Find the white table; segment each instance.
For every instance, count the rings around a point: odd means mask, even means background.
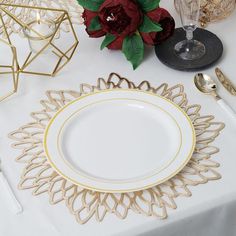
[[[79,50],[75,55],[72,60],[56,78],[21,75],[19,92],[8,100],[0,104],[0,153],[5,173],[24,209],[23,215],[14,215],[9,211],[0,194],[0,236],[31,235],[37,236],[42,235],[69,235],[96,235],[100,236],[113,235],[130,235],[201,236],[236,236],[236,163],[235,152],[236,128],[211,97],[203,96],[194,88],[193,81],[194,73],[185,73],[172,70],[161,64],[155,56],[154,50],[147,50],[145,59],[139,68],[133,71],[131,66],[120,52],[100,51],[99,46],[102,39],[89,39],[82,26],[77,30],[80,41]],[[16,129],[30,120],[29,113],[42,109],[38,101],[44,97],[44,91],[51,89],[79,89],[80,82],[95,83],[98,77],[108,77],[110,72],[116,72],[134,81],[139,82],[143,80],[148,80],[155,85],[165,82],[171,85],[183,83],[190,103],[202,104],[202,114],[214,114],[217,120],[225,122],[226,127],[221,135],[214,143],[222,151],[214,157],[222,164],[218,171],[224,176],[221,180],[190,188],[193,194],[192,198],[178,198],[176,202],[178,206],[177,210],[170,210],[168,219],[163,221],[131,213],[123,222],[110,214],[102,223],[98,223],[93,220],[84,225],[79,225],[67,209],[63,203],[53,206],[49,206],[47,193],[37,197],[32,196],[30,191],[17,191],[17,186],[23,165],[15,163],[14,158],[20,153],[10,147],[11,141],[7,137],[8,133]],[[236,71],[235,65],[236,45],[235,47],[236,30],[235,26],[236,20],[236,12],[230,18],[217,24],[210,25],[208,29],[217,34],[223,41],[225,48],[223,57],[218,64],[236,84],[236,79],[235,75]],[[236,98],[228,94],[221,86],[219,92],[236,111]],[[179,19],[170,1],[163,1],[163,6],[168,8],[175,18]],[[214,68],[203,71],[214,76]]]

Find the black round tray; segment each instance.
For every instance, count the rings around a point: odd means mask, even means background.
[[[223,45],[220,39],[216,35],[211,32],[204,29],[197,28],[194,32],[194,39],[201,41],[205,45],[206,49],[206,54],[199,59],[189,61],[181,59],[175,54],[174,50],[174,46],[179,42],[187,38],[185,32],[182,28],[176,28],[174,34],[174,35],[166,41],[159,45],[155,45],[155,51],[157,56],[159,60],[167,66],[177,70],[188,71],[195,71],[203,69],[209,67],[218,61],[221,57],[223,53]]]

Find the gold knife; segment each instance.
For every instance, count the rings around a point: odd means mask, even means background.
[[[216,74],[218,79],[227,91],[231,94],[235,96],[236,96],[236,88],[232,82],[227,78],[219,68],[216,68],[215,71]]]

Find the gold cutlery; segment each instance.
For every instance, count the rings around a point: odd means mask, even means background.
[[[209,76],[205,74],[199,73],[195,75],[194,80],[195,85],[199,91],[205,94],[213,96],[222,109],[227,113],[235,124],[236,124],[236,114],[234,110],[218,95],[217,90],[217,86],[214,80]]]
[[[236,88],[233,83],[229,80],[219,68],[216,68],[215,71],[216,74],[218,79],[227,91],[231,94],[235,96],[236,96]]]

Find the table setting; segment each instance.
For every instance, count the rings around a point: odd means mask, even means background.
[[[0,181],[0,235],[9,236],[18,234],[23,235],[174,235],[236,236],[236,200],[235,171],[236,105],[235,101],[236,81],[234,77],[234,44],[236,15],[234,10],[235,1],[220,1],[180,0],[170,1],[112,0],[88,1],[84,0],[36,1],[2,0],[0,4]]]

